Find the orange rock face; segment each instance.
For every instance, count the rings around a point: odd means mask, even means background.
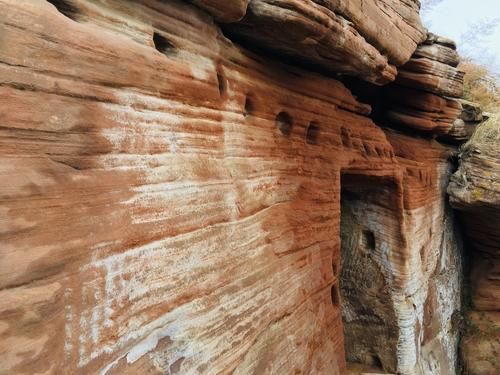
[[[376,84],[384,84],[394,80],[397,72],[395,66],[407,62],[418,44],[425,39],[425,33],[418,15],[418,2],[413,0],[404,2],[392,0],[377,1],[373,0],[364,1],[360,0],[349,1],[339,0],[330,1],[308,0],[302,1],[280,0],[252,0],[249,5],[247,14],[244,19],[228,28],[230,33],[256,44],[261,48],[269,49],[299,60],[306,64],[312,64],[330,72],[352,75]]]
[[[396,65],[406,63],[424,37],[416,1],[249,1],[176,1],[0,0],[0,102],[6,110],[0,112],[0,373],[317,374],[346,374],[346,360],[402,374],[443,374],[456,368],[461,277],[460,239],[444,195],[450,172],[449,150],[432,139],[418,137],[374,123],[371,106],[358,100],[345,85],[324,71],[348,74],[380,84],[396,78]],[[411,70],[415,60],[431,61],[430,70],[418,71],[419,79],[390,100],[390,108],[414,105],[408,112],[426,125],[408,127],[434,135],[445,132],[460,113],[447,87],[458,94],[459,79],[447,85],[455,54],[438,37],[436,52],[424,46],[403,69]],[[275,59],[233,43],[226,36],[272,51]],[[303,61],[279,58],[283,53]]]

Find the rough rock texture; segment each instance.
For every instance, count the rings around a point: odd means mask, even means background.
[[[471,139],[461,148],[460,167],[451,180],[448,189],[452,205],[463,212],[461,217],[465,227],[468,239],[473,251],[470,255],[471,260],[470,287],[472,310],[468,316],[469,329],[463,343],[462,351],[466,368],[472,375],[494,374],[500,372],[500,364],[498,360],[500,352],[500,321],[499,317],[500,311],[500,117],[494,116],[478,128]]]
[[[400,85],[419,89],[440,95],[456,98],[460,98],[463,94],[463,82],[464,72],[459,70],[457,67],[459,60],[456,51],[456,46],[450,41],[429,33],[424,44],[417,48],[412,58],[399,70],[396,82]]]
[[[204,9],[213,15],[218,21],[225,22],[235,22],[240,20],[245,15],[249,0],[189,0],[194,4]]]
[[[230,33],[255,43],[261,48],[266,48],[298,59],[306,63],[316,65],[328,71],[356,76],[373,83],[382,84],[392,81],[396,78],[396,69],[394,65],[400,65],[407,62],[418,44],[425,39],[425,33],[418,15],[419,2],[414,0],[405,1],[391,0],[356,0],[352,1],[336,0],[252,0],[249,4],[247,14],[243,20],[228,29]]]
[[[158,0],[0,0],[0,103],[7,109],[0,114],[0,373],[203,374],[345,374],[349,360],[403,374],[441,374],[455,371],[458,339],[456,317],[460,304],[460,241],[444,197],[450,169],[449,151],[434,141],[380,128],[371,118],[371,109],[338,80],[250,52],[226,38],[213,18],[226,22],[239,18],[245,2]],[[224,29],[268,46],[283,45],[289,52],[337,73],[350,73],[378,83],[394,79],[397,65],[409,58],[423,34],[417,13],[418,1],[251,1],[243,21]],[[449,120],[448,99],[419,93],[417,100],[427,100]],[[451,54],[439,53],[440,60],[452,60]],[[434,37],[441,46],[450,43]]]
[[[448,40],[429,33],[425,42],[417,48],[409,62],[399,69],[397,80],[394,85],[390,85],[387,89],[386,99],[389,104],[385,112],[385,118],[390,122],[397,125],[411,128],[420,131],[440,135],[446,134],[455,128],[456,121],[462,112],[462,106],[456,98],[462,96],[463,90],[463,73],[456,68],[459,60],[454,43]]]
[[[394,86],[388,89],[388,97],[392,107],[386,111],[386,117],[389,122],[432,134],[446,134],[452,129],[462,110],[458,101],[416,89]]]
[[[473,103],[463,99],[462,98],[459,102],[462,108],[461,116],[453,122],[453,127],[449,131],[449,132],[441,136],[440,139],[452,143],[459,144],[469,140],[479,124],[485,119],[481,107],[477,103]]]

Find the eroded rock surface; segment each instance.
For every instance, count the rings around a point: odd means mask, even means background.
[[[386,112],[387,120],[399,126],[408,127],[423,132],[440,135],[449,133],[454,128],[457,120],[462,112],[462,106],[456,98],[461,97],[463,93],[463,73],[457,67],[459,60],[454,43],[444,38],[429,33],[425,42],[417,48],[410,61],[399,69],[396,84],[389,87],[387,96],[390,104]]]
[[[204,9],[210,13],[218,20],[222,22],[236,22],[240,20],[246,13],[247,7],[250,0],[190,0],[194,4]]]
[[[391,0],[346,1],[340,0],[329,1],[309,0],[302,1],[288,0],[254,0],[249,3],[247,14],[244,19],[228,28],[229,32],[266,49],[295,58],[307,64],[312,64],[330,72],[352,75],[377,84],[382,84],[395,80],[397,72],[395,66],[406,63],[419,43],[425,39],[425,33],[418,15],[419,3],[413,0],[404,2]]]
[[[472,310],[468,315],[468,330],[463,343],[463,353],[465,365],[470,374],[476,375],[499,373],[500,365],[498,361],[500,323],[498,317],[500,310],[500,120],[498,116],[494,116],[478,128],[471,138],[461,150],[459,170],[453,175],[448,188],[452,205],[462,211],[461,216],[472,250],[471,254],[470,291]]]

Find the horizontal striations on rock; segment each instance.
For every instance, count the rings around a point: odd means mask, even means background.
[[[418,1],[381,0],[377,1],[371,0],[314,0],[315,3],[328,7],[332,11],[350,21],[353,25],[366,40],[389,58],[390,63],[398,66],[407,62],[410,58],[419,44],[425,40],[426,34],[418,13],[419,9]]]
[[[216,20],[223,22],[236,22],[240,20],[245,15],[248,4],[250,0],[189,0],[194,4],[204,9],[210,13],[214,16]]]
[[[332,304],[332,287],[338,289],[338,275],[331,268],[339,263],[339,170],[348,165],[392,174],[395,169],[392,148],[383,132],[367,117],[370,107],[358,102],[341,83],[246,53],[223,38],[210,16],[187,2],[173,1],[112,2],[73,1],[70,9],[61,2],[1,0],[0,102],[11,110],[0,113],[2,233],[0,249],[0,373],[179,373],[183,374],[252,373],[343,373],[345,366],[340,306]]]
[[[479,126],[469,141],[460,149],[460,165],[458,170],[452,177],[448,188],[451,204],[456,208],[483,218],[482,223],[471,219],[471,224],[476,228],[467,230],[474,239],[473,247],[482,252],[494,255],[500,253],[500,223],[492,219],[500,216],[498,209],[500,205],[500,119],[496,115]]]
[[[378,1],[345,1],[341,0],[327,1],[308,0],[304,1],[288,0],[254,0],[249,3],[247,14],[243,20],[230,26],[227,30],[256,46],[297,58],[303,62],[314,65],[330,72],[352,75],[377,84],[383,84],[394,80],[396,76],[396,69],[393,65],[400,65],[408,61],[418,44],[425,39],[425,33],[418,16],[418,7],[416,2],[403,2],[390,0]]]
[[[425,57],[412,58],[400,71],[397,79],[397,83],[406,86],[414,87],[440,95],[448,96],[458,98],[463,95],[463,73],[451,66]]]
[[[428,92],[397,86],[393,86],[388,89],[388,95],[391,105],[386,114],[389,121],[422,131],[437,134],[447,133],[454,122],[462,113],[460,103],[455,100],[436,95]]]
[[[439,137],[439,139],[452,144],[460,144],[470,139],[477,127],[485,118],[480,105],[476,103],[473,103],[463,99],[461,99],[457,101],[460,103],[461,111],[460,117],[453,122],[453,126],[449,131],[449,132]]]
[[[421,132],[436,135],[448,134],[454,127],[457,134],[461,132],[460,127],[461,123],[456,121],[462,113],[462,106],[458,99],[463,93],[463,73],[457,67],[459,59],[453,42],[433,34],[428,34],[426,41],[419,45],[412,57],[406,64],[399,68],[397,80],[385,89],[384,97],[386,101],[383,111],[385,120],[395,125],[417,130]]]
[[[430,33],[424,43],[417,48],[413,56],[399,71],[396,83],[405,86],[419,89],[439,95],[457,98],[463,96],[463,81],[464,73],[457,68],[459,60],[454,43],[448,40]]]
[[[500,364],[496,361],[499,348],[498,335],[500,328],[500,161],[500,119],[497,114],[479,126],[469,141],[461,148],[459,168],[450,181],[448,189],[451,204],[461,212],[461,216],[472,251],[470,255],[471,262],[470,285],[470,293],[472,301],[472,308],[467,317],[468,328],[462,344],[463,359],[471,375],[500,372]],[[478,118],[470,112],[474,111],[471,107],[469,113],[464,118]]]

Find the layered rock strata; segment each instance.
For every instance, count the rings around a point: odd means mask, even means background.
[[[460,305],[460,242],[443,195],[450,168],[448,151],[436,142],[382,129],[370,118],[372,107],[357,100],[342,83],[331,77],[315,73],[251,52],[227,39],[214,19],[225,24],[226,35],[305,60],[307,66],[382,83],[396,78],[396,66],[407,62],[424,35],[418,16],[418,1],[222,1],[37,0],[27,1],[0,0],[0,103],[10,110],[0,112],[0,213],[0,372],[4,373],[313,374],[345,374],[346,359],[403,374],[438,374],[456,369],[457,328],[455,318]],[[368,343],[359,331],[362,325],[374,336]],[[445,65],[452,54],[438,54]],[[429,99],[436,106],[444,105],[439,100]]]
[[[246,13],[247,7],[250,0],[233,0],[229,1],[225,0],[191,0],[193,4],[198,6],[210,13],[219,21],[227,23],[230,22],[236,22],[240,20]]]
[[[426,41],[418,47],[409,62],[399,69],[397,81],[387,89],[387,99],[390,103],[385,113],[385,117],[388,121],[397,125],[411,128],[421,132],[437,135],[449,133],[454,127],[455,122],[462,112],[462,107],[458,99],[463,93],[463,79],[464,73],[457,68],[459,60],[455,44],[447,39],[432,34],[428,34]]]
[[[468,330],[463,342],[462,351],[467,372],[473,375],[500,373],[500,364],[497,357],[500,352],[499,334],[500,328],[500,182],[500,117],[494,116],[478,128],[470,140],[461,150],[459,170],[452,177],[448,190],[452,205],[461,211],[461,216],[472,251],[470,255],[471,262],[470,283],[471,310],[468,315]]]
[[[373,83],[382,84],[395,80],[397,72],[395,66],[404,64],[409,60],[417,45],[425,39],[425,32],[418,15],[419,2],[415,0],[405,1],[385,0],[381,1],[371,0],[366,1],[358,0],[353,1],[333,0],[326,1],[314,0],[297,1],[293,0],[253,0],[249,3],[247,13],[242,21],[228,27],[228,32],[254,44],[261,48],[266,48],[297,59],[307,64],[315,65],[329,72],[352,75]]]
[[[442,136],[441,139],[445,141],[457,144],[461,144],[470,139],[479,124],[486,119],[481,108],[477,103],[473,103],[463,99],[458,101],[460,102],[462,109],[461,116],[453,122],[453,126],[448,133]]]
[[[444,199],[446,187],[451,168],[447,160],[448,151],[433,141],[417,139],[397,133],[389,132],[388,138],[392,145],[402,173],[401,187],[403,191],[390,181],[376,183],[372,180],[354,179],[347,173],[342,187],[342,286],[344,295],[343,308],[347,359],[352,362],[376,365],[389,373],[422,374],[441,374],[456,368],[459,327],[457,321],[461,308],[461,238],[455,229],[453,214]],[[398,190],[400,202],[398,207]]]

